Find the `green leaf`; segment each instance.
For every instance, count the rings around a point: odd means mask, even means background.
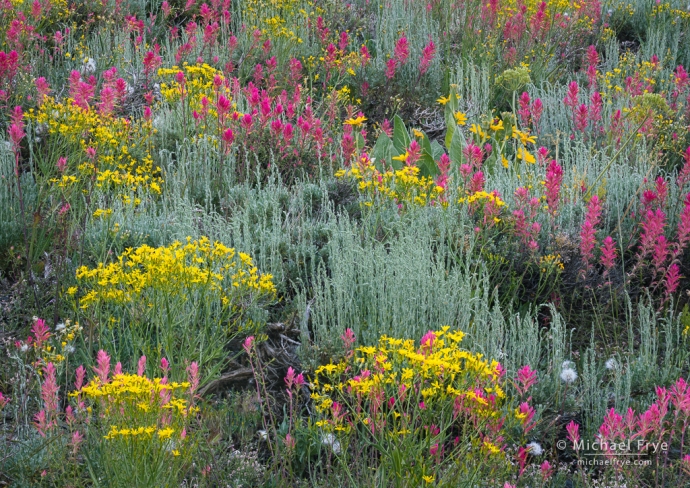
[[[421,140],[421,146],[423,151],[431,155],[433,154],[432,152],[431,145],[430,141],[425,133],[423,133],[423,136]]]
[[[430,154],[423,152],[417,164],[420,169],[420,176],[428,177],[432,178],[440,173],[436,162]]]
[[[450,118],[448,115],[449,113],[446,109],[445,119],[446,117],[446,125],[447,129],[445,137],[445,143],[446,147],[450,147],[454,134],[456,131],[456,123],[452,112],[450,112]]]
[[[393,143],[399,154],[397,155],[404,153],[410,145],[411,139],[403,121],[397,114],[394,118],[394,126]]]
[[[357,149],[360,150],[365,146],[365,142],[360,132],[354,132],[355,136],[355,140]]]
[[[445,140],[446,147],[450,147],[453,136],[457,130],[457,126],[454,114],[459,110],[458,86],[454,84],[451,84],[448,96],[450,101],[444,106],[444,117],[446,122],[447,130]]]
[[[434,140],[434,141],[431,142],[431,154],[434,159],[435,160],[439,160],[440,158],[444,153],[445,152],[443,148],[438,142]]]
[[[460,165],[463,161],[463,156],[462,151],[465,144],[465,141],[461,131],[457,130],[455,132],[449,147],[449,156],[453,165]]]
[[[379,171],[383,171],[385,165],[390,165],[392,160],[392,156],[397,154],[396,150],[390,138],[385,133],[381,133],[372,149],[370,156],[374,161],[375,166]]]

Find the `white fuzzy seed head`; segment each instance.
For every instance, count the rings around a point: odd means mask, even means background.
[[[570,368],[566,368],[561,371],[560,377],[567,385],[576,381],[578,376],[576,371],[574,369]]]
[[[341,447],[339,442],[336,438],[332,433],[328,433],[322,437],[322,445],[330,447],[333,453],[337,455],[341,454]]]
[[[533,441],[533,442],[528,443],[526,446],[531,455],[536,456],[540,456],[543,452],[542,446],[538,443]]]

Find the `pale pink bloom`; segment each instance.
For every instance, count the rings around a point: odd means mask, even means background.
[[[248,336],[245,340],[243,344],[243,348],[247,354],[251,354],[253,348],[254,340],[255,340],[254,336]]]
[[[82,386],[84,385],[84,381],[86,374],[86,370],[83,365],[80,365],[76,370],[76,376],[75,387],[77,391],[81,390]]]
[[[188,378],[188,382],[191,384],[189,389],[190,395],[194,395],[199,386],[199,367],[197,362],[193,362],[186,368]]]
[[[64,157],[59,157],[57,163],[57,168],[59,172],[64,172],[65,169],[67,164],[67,159]]]
[[[79,447],[83,442],[85,438],[84,437],[79,431],[74,431],[71,437],[70,444],[72,448],[72,455],[76,455],[78,451]]]
[[[44,380],[41,386],[41,393],[45,409],[48,414],[56,413],[58,409],[58,392],[59,388],[57,384],[56,373],[56,369],[53,363],[49,362],[44,368]]]
[[[99,350],[97,354],[97,365],[94,369],[102,383],[107,383],[110,369],[110,356],[103,350]]]
[[[137,375],[139,376],[143,376],[145,371],[146,365],[146,356],[142,355],[138,361],[137,366]]]
[[[166,377],[170,369],[170,364],[168,360],[164,357],[162,358],[161,359],[161,368],[165,376],[166,374]]]

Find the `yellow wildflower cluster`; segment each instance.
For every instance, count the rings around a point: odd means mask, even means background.
[[[527,10],[524,15],[528,18],[534,15],[539,9],[542,0],[529,0],[525,1],[517,0],[509,0],[500,3],[499,13],[499,17],[505,21],[521,12],[521,7],[525,6]],[[576,0],[556,0],[554,1],[549,1],[547,11],[550,15],[576,10],[581,7]]]
[[[457,201],[460,203],[472,204],[476,202],[483,203],[487,202],[491,202],[498,208],[502,207],[506,205],[504,201],[498,196],[494,192],[490,193],[483,191],[478,191],[465,198],[461,198]]]
[[[109,381],[103,381],[98,377],[94,377],[91,382],[70,395],[95,402],[100,408],[102,416],[110,427],[104,438],[108,440],[118,439],[136,441],[149,441],[155,436],[160,440],[170,439],[173,435],[182,436],[180,442],[184,440],[183,431],[186,418],[198,412],[200,408],[188,404],[187,400],[181,396],[186,393],[190,386],[189,382],[170,382],[166,379],[160,378],[149,379],[145,376],[126,374],[115,374]]]
[[[306,26],[310,18],[314,23],[317,15],[323,12],[320,8],[315,7],[313,2],[301,0],[251,0],[244,3],[242,13],[242,22],[248,26],[250,32],[259,29],[262,34],[273,41],[278,41],[282,39],[298,44],[304,42],[300,36],[300,28]]]
[[[39,10],[41,16],[37,20],[44,24],[50,24],[51,22],[66,21],[71,13],[67,0],[52,0],[49,4],[49,8],[43,8]],[[15,11],[15,13],[22,11],[26,15],[31,15],[34,2],[27,0],[10,0],[11,5]],[[6,19],[6,24],[0,27],[0,33],[4,34],[4,30],[8,29],[13,24],[8,20]]]
[[[609,104],[622,100],[623,104],[621,110],[622,122],[628,129],[639,128],[638,137],[646,136],[647,140],[654,143],[661,152],[671,154],[685,149],[684,140],[676,135],[685,130],[684,110],[685,104],[671,99],[676,91],[676,71],[669,73],[664,67],[661,61],[640,60],[634,53],[626,52],[620,55],[618,65],[612,70],[597,74],[602,98]]]
[[[202,100],[205,96],[209,103],[208,114],[213,117],[218,117],[214,106],[220,94],[231,100],[230,90],[225,84],[225,78],[222,72],[204,63],[202,64],[191,65],[184,63],[182,67],[174,66],[170,68],[160,68],[157,73],[162,79],[167,81],[161,83],[161,94],[164,100],[169,103],[177,103],[184,95],[192,110],[200,111],[204,108]],[[184,87],[175,79],[179,72],[185,75]],[[214,78],[222,83],[219,87],[214,84]]]
[[[653,88],[661,81],[660,76],[663,71],[660,63],[653,63],[645,60],[639,61],[633,52],[625,52],[620,55],[617,66],[611,70],[603,73],[597,71],[597,77],[602,90],[601,94],[605,99],[614,97],[616,93],[625,96],[635,96],[626,87],[626,79],[631,76],[636,83],[642,83]],[[666,81],[673,82],[673,75]],[[644,93],[648,93],[645,88]]]
[[[516,127],[513,121],[507,121],[509,132],[502,118],[495,118],[480,124],[474,122],[470,127],[469,131],[474,134],[474,142],[480,145],[490,141],[495,151],[495,156],[504,168],[510,168],[510,160],[507,158],[514,155],[517,160],[521,160],[528,164],[536,164],[536,157],[527,148],[536,146],[536,136],[530,134],[529,129],[521,130]],[[512,114],[505,114],[510,118]]]
[[[227,307],[234,295],[250,293],[273,296],[277,293],[270,274],[260,274],[249,255],[228,247],[219,242],[211,242],[206,236],[193,241],[188,236],[186,245],[175,241],[171,246],[154,248],[147,245],[128,249],[118,257],[117,262],[106,264],[100,262],[96,268],[81,267],[76,271],[76,276],[85,294],[80,297],[81,308],[87,308],[99,303],[139,303],[149,292],[156,291],[184,300],[195,290],[204,290],[218,296]],[[69,294],[76,295],[77,287],[68,289]]]
[[[546,273],[554,270],[560,272],[564,270],[564,265],[561,259],[560,254],[550,254],[540,257],[539,262],[539,266],[542,273]]]
[[[690,21],[690,11],[685,10],[674,7],[670,2],[664,2],[666,3],[656,5],[652,8],[651,17],[659,17],[675,26],[680,21]]]
[[[331,438],[342,437],[347,444],[355,442],[354,437],[365,437],[367,444],[377,451],[379,462],[410,481],[410,486],[421,486],[426,477],[430,479],[451,468],[443,462],[460,463],[466,467],[475,465],[480,457],[493,466],[506,463],[502,454],[508,430],[519,426],[521,421],[509,407],[503,387],[503,369],[498,362],[485,359],[482,355],[462,349],[463,332],[444,326],[440,330],[427,332],[419,341],[382,336],[376,345],[349,349],[344,360],[326,365],[316,368],[311,385],[317,420],[313,425]],[[422,453],[422,460],[414,466],[398,466],[392,452],[410,452],[411,449]],[[453,452],[456,448],[462,451],[444,458],[426,458],[427,453],[434,454],[441,449]],[[456,443],[462,438],[462,446]]]
[[[95,180],[96,187],[107,189],[114,188],[122,192],[126,202],[130,201],[126,194],[147,191],[159,194],[162,181],[159,168],[154,164],[150,151],[153,128],[150,122],[142,119],[135,121],[114,115],[104,115],[93,109],[79,107],[70,98],[61,103],[46,95],[37,111],[30,110],[26,117],[38,124],[47,127],[48,133],[80,148],[83,159],[75,168],[66,167],[59,178],[51,179],[52,183],[63,189],[78,185],[82,190],[88,182]]]
[[[422,206],[443,203],[441,199],[444,189],[436,184],[430,177],[419,176],[420,169],[416,166],[405,166],[398,170],[387,170],[382,172],[378,170],[372,161],[367,158],[362,158],[357,165],[336,172],[335,176],[339,178],[354,178],[358,183],[358,189],[366,198],[365,205],[371,206],[377,198],[381,198],[393,201],[399,205],[405,206],[410,205]]]
[[[56,324],[55,332],[51,336],[49,342],[44,344],[40,353],[41,359],[46,363],[50,362],[57,363],[64,361],[75,349],[74,343],[80,334],[82,329],[78,322],[73,323],[68,319],[63,323]]]
[[[342,401],[350,410],[346,413],[349,422],[368,424],[377,421],[371,407],[383,398],[391,404],[390,413],[395,420],[400,421],[398,430],[404,429],[416,433],[423,427],[416,424],[416,419],[405,414],[418,407],[419,401],[423,402],[423,409],[442,410],[447,401],[459,405],[486,421],[499,416],[498,406],[505,396],[500,380],[502,373],[499,363],[486,360],[481,355],[461,349],[459,345],[464,335],[462,331],[452,331],[446,326],[437,331],[428,331],[418,346],[412,338],[406,340],[382,336],[377,346],[366,346],[357,348],[350,358],[339,363],[322,366],[316,369],[312,395],[317,411],[326,414],[327,420],[321,424],[327,428],[337,428],[345,418],[341,411],[334,417],[327,414],[333,411],[333,402]]]

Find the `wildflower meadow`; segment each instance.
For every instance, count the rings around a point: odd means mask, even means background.
[[[0,487],[249,487],[690,488],[690,4],[682,0],[100,0],[0,0]]]

